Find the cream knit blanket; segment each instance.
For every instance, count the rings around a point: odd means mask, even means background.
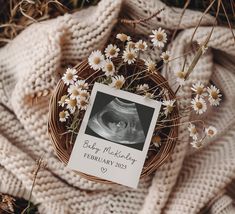
[[[33,203],[40,203],[39,207],[40,213],[53,214],[90,214],[120,213],[147,214],[169,213],[176,214],[189,214],[198,213],[204,207],[213,200],[210,212],[214,214],[226,214],[235,213],[235,209],[232,204],[232,198],[228,196],[224,190],[235,177],[235,64],[234,60],[235,52],[235,47],[231,32],[228,28],[216,27],[209,43],[209,50],[201,58],[190,78],[187,85],[179,92],[179,96],[184,97],[184,101],[180,102],[180,108],[189,104],[191,95],[189,88],[190,84],[199,80],[205,83],[212,81],[223,92],[223,100],[219,108],[209,109],[204,119],[207,125],[214,125],[219,131],[218,135],[202,149],[196,150],[191,148],[187,128],[187,124],[180,126],[178,143],[171,158],[152,176],[141,180],[138,190],[121,187],[117,185],[111,186],[91,182],[68,170],[56,157],[47,134],[47,117],[50,94],[55,86],[60,74],[64,71],[65,66],[76,63],[90,54],[93,49],[102,49],[115,32],[131,32],[134,28],[116,22],[118,17],[127,17],[133,19],[146,18],[166,5],[156,0],[103,0],[95,7],[91,7],[71,15],[67,15],[51,20],[31,25],[6,46],[0,49],[0,192],[7,193],[28,199],[30,189],[32,184],[31,173],[35,166],[35,159],[41,156],[47,161],[47,169],[40,171],[33,193]],[[190,39],[194,28],[200,19],[201,13],[187,10],[180,26],[182,30],[168,47],[171,51],[174,57],[180,56],[190,50]],[[140,35],[147,35],[154,29],[160,26],[169,30],[169,34],[177,27],[182,10],[166,7],[160,18],[153,18],[149,22],[137,26],[134,33]],[[214,18],[206,15],[194,39],[195,43],[203,41],[211,28]],[[163,69],[164,74],[174,89],[175,82],[171,75],[182,67],[183,58],[171,62],[168,69]],[[187,63],[191,63],[194,53],[187,55]],[[152,58],[157,58],[159,53],[151,53]],[[190,118],[185,118],[180,122],[187,122]]]

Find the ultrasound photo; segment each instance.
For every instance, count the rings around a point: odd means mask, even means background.
[[[152,118],[155,109],[144,105],[133,102],[98,91],[97,92],[93,106],[89,117],[88,124],[86,128],[85,133],[89,135],[107,140],[113,143],[117,143],[129,147],[136,149],[141,150],[143,149],[146,138]]]

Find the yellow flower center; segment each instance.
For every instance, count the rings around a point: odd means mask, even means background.
[[[134,58],[134,54],[130,53],[127,54],[127,59],[129,60],[133,60]]]
[[[180,71],[178,72],[177,73],[177,77],[181,79],[184,79],[186,74],[184,73],[186,72]]]
[[[123,81],[119,80],[118,79],[115,83],[115,87],[119,89],[123,86]]]
[[[155,72],[155,64],[151,63],[148,65],[148,70],[153,72],[154,70]]]
[[[80,105],[82,106],[86,106],[87,105],[87,101],[85,100],[80,100]]]
[[[208,134],[210,135],[214,135],[214,131],[210,129],[209,131],[208,129]]]
[[[218,93],[216,91],[212,91],[211,94],[211,95],[213,99],[217,99],[218,97]]]
[[[84,92],[81,92],[80,95],[82,97],[88,98],[86,97],[88,97],[88,93]]]
[[[170,114],[173,110],[173,106],[168,105],[167,108],[167,109]]]
[[[198,109],[202,109],[203,105],[201,102],[196,102],[196,106]]]
[[[194,134],[196,134],[197,133],[196,128],[192,127],[194,128],[191,128],[191,132]]]
[[[93,61],[94,63],[94,64],[98,65],[100,62],[101,61],[99,57],[95,57]]]
[[[157,33],[155,37],[157,39],[155,40],[162,41],[163,39],[163,35],[161,33]]]
[[[169,55],[165,54],[167,55],[164,55],[164,60],[167,61],[169,60]]]
[[[77,89],[73,89],[72,92],[72,93],[74,96],[78,96],[79,95],[79,91]]]
[[[63,103],[64,103],[67,98],[67,97],[68,96],[64,95],[62,96],[60,101]]]
[[[153,136],[152,140],[154,144],[155,143],[160,143],[161,142],[161,138],[158,134],[157,136]]]
[[[68,80],[72,80],[73,78],[73,74],[71,73],[67,73],[66,76],[67,81]]]
[[[127,35],[123,34],[120,35],[120,39],[123,43],[124,42],[127,40]]]
[[[203,93],[203,88],[202,87],[198,87],[196,91],[197,94],[200,95]]]
[[[143,50],[145,47],[143,43],[140,43],[138,46],[139,49]]]
[[[110,48],[109,54],[112,56],[116,54],[116,51],[113,47],[111,50]]]
[[[62,110],[59,114],[60,119],[61,118],[65,118],[66,117],[66,113],[63,111]]]
[[[75,99],[70,99],[69,102],[69,104],[71,107],[75,107],[77,104],[77,100]]]
[[[111,72],[113,69],[113,65],[110,63],[109,63],[105,65],[107,66],[106,67],[107,71]]]

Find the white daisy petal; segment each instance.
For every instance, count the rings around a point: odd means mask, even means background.
[[[198,133],[194,124],[190,123],[188,128],[190,136],[191,138],[192,136],[193,140],[197,140],[198,138]]]
[[[111,60],[107,59],[105,62],[103,69],[103,71],[104,71],[106,76],[113,76],[115,73],[115,68],[113,62]]]
[[[81,89],[82,88],[80,88],[76,85],[70,85],[68,89],[68,93],[69,93],[71,99],[77,99],[79,96]]]
[[[175,100],[164,100],[162,103],[163,107],[164,105],[163,111],[164,109],[164,113],[167,117],[168,115],[169,114],[173,111],[174,107]]]
[[[148,71],[152,73],[156,71],[156,66],[155,62],[150,59],[146,59],[148,60],[144,60],[145,64],[145,66],[146,66]]]
[[[205,129],[205,133],[208,135],[206,136],[213,137],[217,134],[217,129],[213,126],[209,126],[209,127]]]
[[[118,89],[122,88],[122,87],[125,82],[125,78],[121,75],[122,76],[116,76],[112,77],[112,83],[109,84],[109,86],[114,87]]]
[[[207,110],[207,106],[205,100],[201,97],[200,97],[197,95],[191,102],[192,107],[195,111],[197,114],[202,114]]]
[[[87,90],[89,87],[88,83],[85,82],[85,80],[79,80],[75,82],[75,85],[79,88],[85,90]]]
[[[73,114],[75,112],[77,105],[77,99],[66,99],[66,104],[67,104],[66,108]]]
[[[148,47],[146,42],[142,40],[139,40],[139,41],[135,43],[135,48],[140,51],[145,51],[147,48]]]
[[[164,63],[168,63],[170,59],[170,52],[168,51],[164,52],[163,52],[160,57],[161,57]]]
[[[135,62],[137,57],[135,50],[131,49],[131,50],[126,49],[123,53],[122,59],[123,57],[124,62],[128,62],[126,63],[131,64]]]
[[[142,85],[137,85],[136,90],[138,92],[143,92],[148,90],[149,89],[149,85],[147,84],[140,84]]]
[[[207,91],[209,95],[208,99],[211,105],[214,106],[218,106],[220,103],[222,95],[220,94],[220,90],[215,87],[216,86],[211,85],[211,86],[207,88]]]
[[[198,80],[198,82],[192,85],[191,90],[197,94],[198,96],[202,96],[202,97],[206,96],[206,89],[204,85],[200,82]]]
[[[68,120],[69,115],[68,111],[61,111],[59,114],[59,121],[62,122],[66,122],[67,118]]]
[[[112,44],[109,44],[105,50],[105,53],[106,57],[112,59],[110,58],[114,58],[117,57],[120,50],[121,49],[117,48],[117,46]]]
[[[153,39],[151,40],[153,44],[153,45],[160,48],[164,47],[164,46],[167,41],[167,34],[166,34],[164,29],[158,28],[158,30],[153,30],[152,33],[154,34],[149,36]]]
[[[103,68],[104,64],[104,57],[102,53],[100,52],[102,51],[97,50],[95,51],[93,51],[90,55],[88,59],[88,62],[91,68],[93,68],[95,70],[99,70]]]
[[[74,84],[74,83],[77,79],[79,77],[75,74],[77,73],[76,69],[71,68],[67,68],[67,69],[62,78],[63,82],[67,85]]]
[[[119,33],[121,34],[117,34],[116,38],[123,42],[130,41],[131,40],[130,36],[128,36],[125,34],[123,33]]]

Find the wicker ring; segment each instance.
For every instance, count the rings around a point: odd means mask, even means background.
[[[59,120],[58,116],[60,111],[58,104],[58,102],[62,96],[66,93],[67,87],[61,79],[57,85],[52,95],[49,106],[48,133],[53,146],[57,156],[63,163],[67,165],[71,152],[72,152],[73,144],[66,143],[68,138],[70,138],[70,133],[65,134],[66,130]],[[178,119],[179,115],[178,112],[177,103],[176,105],[163,126],[157,127],[156,125],[155,130],[161,130],[166,137],[164,142],[156,153],[153,154],[149,149],[148,155],[150,157],[146,159],[141,175],[141,179],[142,178],[156,171],[169,157],[172,153],[175,146],[177,140],[178,130]],[[148,77],[144,83],[151,82],[151,84],[158,85],[162,89],[168,90],[167,97],[163,96],[163,98],[168,99],[175,99],[175,95],[168,84],[167,80],[158,72],[149,73]],[[87,60],[85,60],[76,66],[77,74],[80,79],[89,79],[88,83],[96,81],[96,79],[99,74],[89,67]],[[112,182],[82,173],[78,172],[81,176],[95,182],[105,183],[107,184]],[[142,60],[137,60],[136,65],[139,69],[144,69],[144,64]],[[114,63],[117,63],[121,59],[117,59]]]

